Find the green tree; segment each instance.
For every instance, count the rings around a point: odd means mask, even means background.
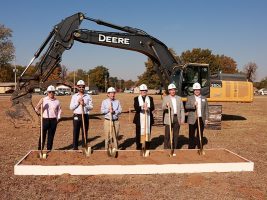
[[[219,71],[221,71],[224,73],[238,73],[236,61],[232,58],[228,56],[222,55],[216,55],[212,54],[212,51],[208,49],[195,48],[191,50],[193,51],[188,50],[184,52],[183,51],[181,55],[179,58],[183,64],[188,63],[204,63],[209,64],[210,69],[211,73],[215,73]]]
[[[217,58],[213,55],[211,50],[207,49],[195,48],[191,50],[193,51],[188,50],[182,53],[180,57],[181,60],[183,64],[190,63],[204,63],[209,64],[210,68],[210,70],[212,73],[216,72],[220,70],[219,61],[219,56],[217,56]]]
[[[236,61],[232,58],[224,55],[218,56],[217,54],[216,58],[219,59],[219,64],[220,68],[223,73],[230,73],[228,74],[236,73],[238,72],[237,67]]]
[[[161,84],[160,79],[158,76],[157,72],[154,69],[152,60],[149,57],[146,63],[145,61],[145,66],[146,70],[145,71],[142,75],[138,76],[138,78],[137,85],[144,84],[145,84],[151,89],[156,89],[160,88]]]
[[[8,28],[1,24],[0,25],[0,82],[5,82],[12,81],[14,80],[13,69],[10,63],[14,58],[14,55],[15,49],[11,40],[10,39],[12,36],[12,30]]]
[[[11,40],[10,39],[12,36],[12,30],[8,28],[1,24],[0,25],[0,66],[3,66],[9,63],[14,59],[14,55],[15,49]]]
[[[133,86],[134,88],[135,82],[131,80],[128,80],[124,82],[124,87],[128,89],[132,88]]]
[[[118,84],[118,78],[116,77],[109,77],[108,86],[111,87],[117,88]]]
[[[0,82],[9,82],[14,81],[14,76],[13,69],[9,64],[5,64],[5,65],[0,66]]]
[[[87,74],[85,70],[81,69],[76,69],[78,70],[72,71],[68,73],[67,74],[65,79],[70,82],[71,82],[76,85],[76,84],[78,80],[84,80],[86,83],[87,78]],[[74,72],[75,74],[75,81],[76,83],[74,83]]]
[[[88,73],[90,77],[90,85],[94,85],[98,87],[99,90],[103,91],[105,90],[105,86],[108,86],[109,74],[109,72],[107,68],[103,66],[98,66],[93,69],[89,70]]]

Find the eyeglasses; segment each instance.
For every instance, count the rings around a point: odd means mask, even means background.
[[[85,88],[85,86],[78,86],[78,88]]]
[[[55,93],[55,91],[48,91],[48,93]]]

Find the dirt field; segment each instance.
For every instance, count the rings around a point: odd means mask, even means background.
[[[1,96],[0,101],[1,110],[0,115],[1,130],[0,131],[0,166],[1,170],[0,175],[0,189],[1,199],[68,199],[72,198],[79,199],[267,199],[266,189],[267,191],[267,141],[266,137],[267,133],[266,129],[267,119],[267,97],[256,97],[254,102],[249,104],[235,103],[223,103],[223,120],[222,124],[223,130],[219,131],[206,130],[204,134],[207,139],[207,143],[204,148],[226,148],[254,162],[255,166],[254,172],[231,173],[212,173],[190,174],[179,175],[175,174],[163,175],[138,175],[116,176],[72,176],[68,175],[56,176],[14,176],[13,170],[14,164],[24,156],[29,150],[37,148],[37,143],[39,135],[38,128],[13,128],[12,124],[5,118],[5,112],[10,105],[9,97]],[[134,136],[135,127],[132,123],[133,114],[128,114],[129,107],[132,107],[134,94],[118,94],[117,96],[121,101],[123,109],[123,113],[121,117],[120,145],[120,149],[135,149]],[[68,107],[71,98],[69,97],[57,97],[61,100],[63,109],[63,117],[58,126],[54,142],[54,149],[71,149],[72,137],[72,127],[71,112]],[[103,120],[100,114],[100,105],[105,95],[93,95],[94,109],[91,116],[89,133],[90,143],[94,149],[102,149],[104,146],[102,128]],[[163,149],[164,129],[161,125],[152,127],[152,149]],[[181,148],[187,148],[188,138],[188,132],[187,125],[182,125],[179,139]],[[160,96],[154,96],[155,102],[158,106],[161,103]],[[35,103],[39,100],[40,96],[34,96],[33,101]]]

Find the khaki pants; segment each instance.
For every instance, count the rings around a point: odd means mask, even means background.
[[[105,142],[105,149],[109,148],[108,147],[108,135],[110,131],[110,125],[110,121],[105,119],[104,122],[104,126]],[[119,121],[118,120],[116,121],[112,121],[112,125],[111,129],[112,128],[111,132],[112,130],[110,137],[112,137],[112,134],[116,133],[115,134],[116,139],[118,139],[118,137],[120,125]],[[114,144],[116,149],[117,147],[118,149],[118,142],[117,142]]]

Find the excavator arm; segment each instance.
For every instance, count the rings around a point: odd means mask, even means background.
[[[171,75],[172,67],[177,64],[175,60],[168,50],[166,46],[162,43],[160,43],[156,40],[148,35],[139,35],[127,33],[107,32],[98,31],[84,30],[79,30],[74,33],[74,39],[83,43],[88,43],[105,46],[129,50],[139,52],[148,56],[153,62],[160,72],[160,77],[163,72],[168,79]]]
[[[52,83],[47,81],[49,77],[57,65],[61,62],[64,51],[71,49],[72,46],[75,40],[83,43],[87,43],[123,49],[139,52],[148,56],[153,61],[155,69],[161,80],[162,84],[166,84],[166,81],[171,82],[172,73],[174,68],[178,69],[180,65],[173,56],[165,44],[143,31],[139,29],[126,26],[119,26],[100,20],[87,17],[82,13],[78,13],[66,18],[56,25],[36,53],[20,77],[18,82],[17,89],[12,95],[11,99],[12,103],[12,108],[6,113],[14,120],[26,122],[27,121],[31,122],[36,121],[36,114],[33,108],[31,94],[35,87],[45,87]],[[106,32],[83,29],[79,29],[80,25],[83,20],[89,20],[98,24],[124,32]],[[45,50],[35,67],[36,71],[34,75],[29,78],[25,74],[35,59],[39,57],[45,48]],[[17,121],[13,123],[17,126]]]

